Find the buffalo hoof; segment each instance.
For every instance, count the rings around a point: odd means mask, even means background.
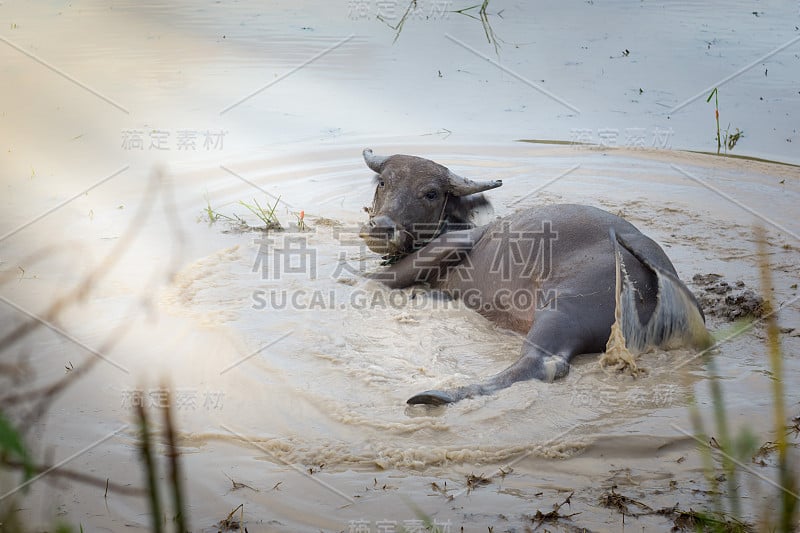
[[[453,403],[456,401],[451,395],[445,392],[437,390],[430,390],[416,395],[407,400],[408,404],[444,405],[446,404]]]

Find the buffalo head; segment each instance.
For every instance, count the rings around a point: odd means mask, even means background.
[[[377,185],[372,206],[368,208],[369,220],[361,229],[360,235],[370,249],[377,253],[394,256],[407,254],[448,229],[448,224],[468,224],[471,210],[488,202],[478,193],[501,186],[501,180],[483,181],[473,181],[459,176],[443,166],[427,159],[408,155],[376,156],[371,149],[365,149],[363,155],[367,166],[375,172]]]

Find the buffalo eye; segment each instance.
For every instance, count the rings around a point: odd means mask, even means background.
[[[384,187],[385,185],[385,184],[384,180],[380,180],[379,183],[379,187]]]
[[[431,190],[425,193],[425,197],[429,200],[435,200],[438,196],[438,192],[435,190]]]

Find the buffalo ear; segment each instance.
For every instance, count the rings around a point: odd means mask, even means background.
[[[460,176],[448,170],[449,192],[455,196],[465,196],[478,193],[502,186],[502,180],[497,180],[475,181]]]
[[[380,174],[385,163],[389,158],[388,156],[380,156],[374,155],[372,149],[368,148],[363,151],[363,156],[366,163],[368,167],[376,173]]]

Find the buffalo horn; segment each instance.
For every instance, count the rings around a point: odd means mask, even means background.
[[[363,151],[363,156],[366,163],[369,168],[380,175],[382,167],[388,158],[387,156],[378,156],[374,155],[372,149],[368,148]]]
[[[498,187],[502,185],[502,181],[500,180],[474,181],[460,176],[450,171],[449,171],[448,177],[450,185],[450,193],[456,196],[464,196],[478,193]]]

